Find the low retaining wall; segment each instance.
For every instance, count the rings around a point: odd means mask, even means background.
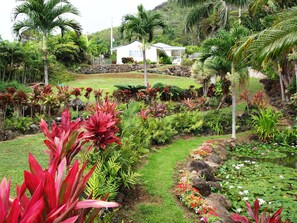
[[[138,65],[130,64],[111,64],[109,65],[103,65],[91,66],[83,68],[79,71],[80,73],[87,74],[106,73],[121,73],[128,72],[145,69],[143,64],[136,64]],[[148,65],[148,68],[156,68],[157,65]]]

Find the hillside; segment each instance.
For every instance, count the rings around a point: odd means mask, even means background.
[[[182,8],[178,6],[175,0],[169,0],[154,8],[153,11],[161,14],[165,22],[168,26],[169,30],[165,35],[160,31],[155,32],[155,42],[161,42],[166,43],[172,45],[193,45],[197,43],[194,35],[190,32],[184,33],[184,26],[187,13],[188,15],[189,8]],[[110,29],[106,29],[92,34],[98,36],[102,40],[109,42],[110,40]],[[114,32],[115,46],[120,45],[125,43],[125,41],[120,40],[120,34],[118,28],[120,27],[114,27]]]

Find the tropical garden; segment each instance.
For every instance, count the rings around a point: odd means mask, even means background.
[[[115,46],[140,40],[143,61],[134,62],[132,57],[122,58],[124,65],[112,65],[116,55],[110,50],[109,30],[84,35],[80,23],[64,15],[79,15],[79,10],[68,1],[54,0],[25,0],[19,2],[13,10],[13,31],[18,40],[11,42],[0,38],[0,179],[0,223],[33,222],[189,222],[293,223],[297,221],[296,155],[297,139],[297,51],[297,0],[169,0],[152,10],[146,10],[141,4],[137,8],[137,13],[125,15],[120,26],[114,29]],[[163,54],[158,63],[147,60],[146,51],[156,42],[186,47],[181,65],[173,65],[170,57]],[[104,70],[111,68],[111,72],[83,74],[85,70],[91,70],[100,67]]]

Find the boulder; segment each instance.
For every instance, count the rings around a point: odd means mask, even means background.
[[[211,194],[204,200],[208,203],[207,204],[216,209],[216,212],[221,219],[223,223],[234,223],[234,222],[231,218],[232,215],[227,209],[231,207],[231,202],[222,195],[220,194]]]
[[[210,168],[207,168],[200,170],[198,173],[199,176],[204,178],[205,179],[207,180],[205,181],[214,181],[215,179],[214,174],[213,176],[212,172]]]
[[[218,183],[214,181],[208,181],[207,184],[211,186],[210,187],[216,190],[221,190],[221,185]]]
[[[192,160],[194,161],[190,161],[192,162],[190,163],[188,168],[190,172],[194,171],[198,172],[203,169],[208,168],[209,168],[209,165],[207,164],[203,161],[197,160]]]
[[[209,161],[219,164],[223,163],[222,162],[222,160],[219,155],[213,152],[214,153],[212,153],[204,159],[207,161]]]
[[[211,193],[211,187],[207,184],[206,180],[198,177],[194,177],[193,179],[192,177],[192,183],[193,187],[194,187],[199,190],[199,192],[202,196],[206,197],[210,195]]]
[[[71,103],[71,107],[74,108],[72,109],[76,111],[78,109],[80,111],[84,110],[85,106],[86,106],[84,102],[80,99],[78,98],[76,98],[72,100]]]
[[[211,161],[205,161],[206,164],[208,164],[212,172],[215,172],[219,169],[220,165]]]

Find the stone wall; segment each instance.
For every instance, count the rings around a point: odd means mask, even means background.
[[[133,71],[140,70],[144,69],[144,65],[140,64],[111,64],[109,65],[99,65],[86,67],[82,68],[79,72],[85,74],[108,73],[120,73],[129,72]],[[148,68],[154,68],[158,65],[148,65]]]
[[[108,73],[122,73],[134,71],[138,71],[143,72],[144,66],[143,64],[111,64],[109,65],[102,65],[90,66],[82,68],[79,72],[85,74]],[[167,70],[160,69],[159,65],[153,64],[148,64],[147,69],[148,67],[148,73],[165,74],[173,76],[191,77],[191,67],[187,66],[173,66],[166,69]]]
[[[191,67],[189,66],[175,66],[171,67],[165,70],[165,73],[172,76],[176,76],[189,77],[191,76]]]

